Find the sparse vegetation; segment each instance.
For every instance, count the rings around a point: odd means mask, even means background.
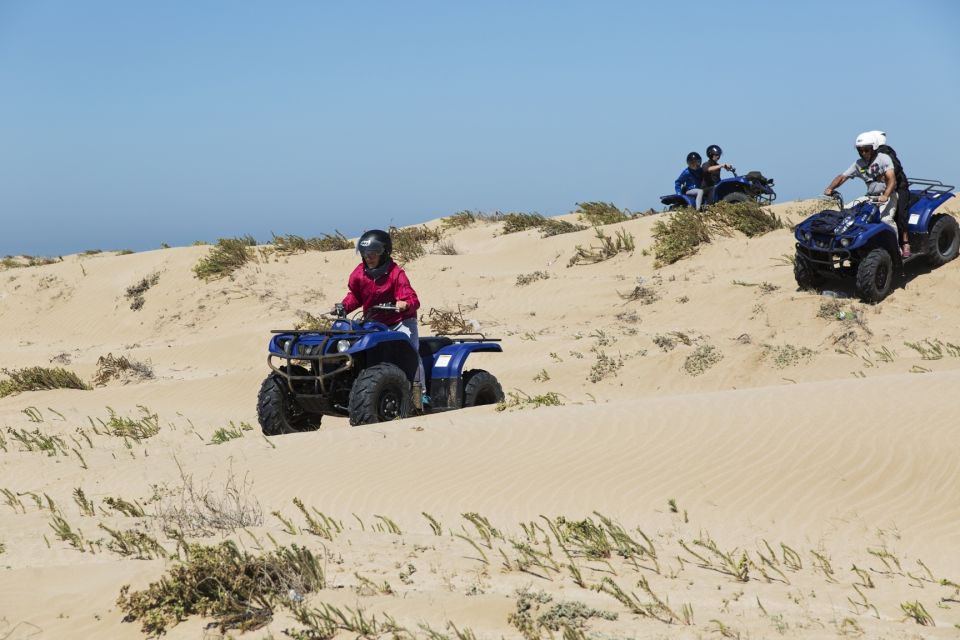
[[[763,344],[761,358],[771,364],[777,369],[781,369],[798,365],[801,361],[809,361],[815,353],[807,347],[797,347],[791,344],[779,345]]]
[[[549,272],[539,270],[528,274],[521,274],[517,276],[515,286],[526,286],[539,280],[543,280],[551,278]]]
[[[255,257],[251,247],[256,246],[256,240],[250,236],[246,236],[238,238],[220,238],[206,256],[200,259],[193,269],[195,277],[208,281],[229,276]]]
[[[604,350],[595,349],[596,359],[589,372],[587,379],[592,383],[597,383],[609,377],[615,377],[619,371],[623,366],[623,360],[621,356],[615,358],[608,356]]]
[[[48,390],[65,388],[69,389],[88,390],[92,388],[84,382],[74,373],[62,368],[29,367],[20,369],[0,369],[9,379],[0,381],[0,397],[7,396],[29,391]]]
[[[636,216],[627,209],[621,210],[612,203],[602,202],[586,202],[582,203],[577,203],[577,209],[578,219],[587,223],[592,226],[606,225],[623,222],[631,219]]]
[[[296,235],[288,235],[280,236],[273,234],[272,243],[276,252],[281,255],[287,255],[312,251],[318,251],[322,252],[352,249],[354,244],[340,232],[336,230],[334,234],[324,234],[320,237],[306,238]]]
[[[441,309],[431,308],[425,316],[421,316],[420,322],[431,327],[435,335],[452,335],[468,333],[474,330],[470,322],[464,318],[462,309],[459,305],[456,311],[445,309]]]
[[[562,220],[553,219],[547,218],[538,227],[541,233],[541,237],[549,237],[586,230],[587,227]]]
[[[300,310],[296,312],[298,319],[294,326],[294,330],[315,331],[319,332],[329,330],[333,322],[332,318],[316,316],[305,310]]]
[[[749,201],[748,202],[734,203],[720,202],[710,206],[706,214],[720,233],[724,233],[730,230],[736,230],[749,237],[761,235],[784,227],[783,221],[775,214],[763,209],[757,202]]]
[[[509,213],[498,217],[503,223],[502,234],[508,234],[515,233],[531,229],[536,229],[540,231],[542,237],[547,237],[585,230],[587,227],[565,221],[547,218],[537,213]]]
[[[563,396],[555,392],[545,392],[547,393],[532,396],[520,390],[507,392],[507,398],[503,401],[497,404],[496,410],[499,411],[516,408],[522,409],[527,407],[536,408],[543,406],[561,406],[564,404],[561,399]]]
[[[214,546],[191,544],[186,546],[186,559],[177,561],[160,581],[152,583],[144,590],[131,592],[128,584],[122,588],[116,605],[125,613],[124,622],[140,621],[143,632],[157,636],[192,615],[213,616],[222,633],[233,628],[245,631],[259,628],[271,621],[275,606],[290,600],[289,593],[306,594],[325,588],[325,577],[320,561],[307,549],[296,545],[280,547],[262,556],[255,556],[241,550],[230,541]]]
[[[393,248],[392,255],[397,262],[404,263],[411,262],[427,254],[427,245],[438,243],[442,240],[442,229],[431,229],[424,225],[403,228],[390,227],[389,232],[391,236]]]
[[[485,219],[482,213],[468,210],[464,210],[441,219],[441,226],[444,230],[451,229],[463,229],[468,227],[479,220]]]
[[[682,209],[672,213],[664,220],[655,220],[652,230],[654,242],[653,249],[656,267],[672,264],[696,253],[700,244],[710,242],[711,236],[703,213],[692,209]]]
[[[618,229],[614,237],[607,236],[599,227],[595,229],[596,237],[600,242],[599,246],[590,246],[585,248],[580,245],[576,246],[575,253],[568,262],[568,266],[587,264],[593,264],[607,260],[622,252],[633,252],[635,248],[634,236],[623,229]]]
[[[723,355],[718,348],[708,344],[702,344],[686,357],[683,367],[686,372],[692,376],[697,376],[702,374],[722,360]]]
[[[642,284],[637,284],[632,291],[625,293],[617,292],[620,297],[628,302],[638,301],[643,305],[647,305],[652,304],[660,299],[659,293],[653,288]]]
[[[144,295],[146,291],[157,284],[159,280],[159,273],[153,273],[145,277],[135,284],[130,286],[126,290],[125,296],[130,302],[130,308],[135,311],[141,309],[145,303],[145,299]]]
[[[231,440],[243,437],[245,431],[253,431],[253,427],[248,422],[242,422],[236,426],[233,421],[230,421],[229,427],[223,427],[216,430],[211,438],[210,444],[222,444]]]
[[[135,381],[152,379],[154,374],[151,364],[128,359],[124,356],[115,357],[111,352],[98,358],[96,372],[93,379],[94,386],[104,386],[112,380],[118,380],[125,384]]]
[[[180,468],[180,481],[178,486],[155,486],[154,515],[166,529],[182,532],[183,535],[194,537],[210,536],[216,533],[228,533],[244,527],[257,526],[263,523],[262,509],[255,498],[250,495],[251,483],[246,479],[239,483],[232,473],[228,475],[222,488],[214,491],[209,482],[200,483],[195,481],[192,474],[187,474]]]

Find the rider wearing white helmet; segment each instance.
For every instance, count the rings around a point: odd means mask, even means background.
[[[895,215],[897,207],[896,180],[894,164],[889,155],[879,152],[878,148],[886,143],[885,132],[875,130],[862,133],[856,138],[855,144],[859,157],[848,169],[835,177],[824,191],[824,195],[829,195],[850,178],[857,177],[863,179],[867,187],[867,197],[875,197],[881,208],[881,220],[896,229]],[[910,250],[905,231],[903,236],[903,257],[910,257]],[[847,208],[861,202],[866,198],[861,198],[848,203]]]

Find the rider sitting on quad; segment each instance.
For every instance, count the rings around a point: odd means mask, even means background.
[[[860,157],[845,171],[835,177],[824,191],[824,195],[830,195],[841,185],[851,178],[856,177],[863,179],[867,187],[867,196],[852,201],[845,208],[850,208],[871,197],[875,197],[881,208],[881,220],[897,230],[895,219],[898,198],[895,192],[896,179],[893,161],[888,155],[878,151],[879,146],[885,142],[879,131],[869,131],[859,135],[854,143]],[[902,247],[901,252],[903,258],[910,257],[911,252],[906,231],[901,236]]]
[[[717,145],[711,145],[706,148],[706,153],[708,160],[703,166],[703,177],[702,186],[709,202],[711,199],[710,194],[720,180],[720,173],[723,168],[734,173],[734,167],[729,164],[719,162],[723,150]]]
[[[695,197],[695,208],[700,211],[702,203],[704,192],[702,188],[703,172],[701,165],[702,158],[699,153],[692,151],[687,156],[687,167],[680,174],[675,182],[675,192],[679,195],[687,195]]]
[[[348,280],[348,292],[341,303],[335,306],[333,313],[337,315],[348,313],[362,306],[365,313],[369,313],[372,306],[395,302],[397,312],[376,311],[375,319],[408,336],[415,351],[419,351],[419,336],[416,312],[420,305],[418,297],[403,269],[391,259],[392,241],[388,232],[377,229],[365,232],[359,239],[356,247],[363,260],[351,273]],[[423,388],[424,374],[422,363],[419,364],[414,382]],[[424,392],[423,403],[429,403],[429,397]]]

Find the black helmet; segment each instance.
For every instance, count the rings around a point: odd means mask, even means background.
[[[692,161],[696,161],[698,163],[702,162],[702,159],[699,153],[694,150],[687,155],[686,160],[688,164]]]
[[[390,256],[392,249],[392,241],[390,235],[385,231],[378,229],[365,231],[358,240],[357,245],[357,251],[362,256],[369,250],[379,251],[386,257]]]
[[[713,155],[722,156],[722,149],[717,145],[709,145],[706,150],[706,154],[708,158]]]

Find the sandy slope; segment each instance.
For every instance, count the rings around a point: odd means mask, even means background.
[[[202,283],[190,271],[207,247],[188,247],[129,255],[67,256],[60,264],[0,271],[0,363],[7,368],[61,364],[90,380],[100,356],[112,353],[151,363],[156,379],[84,390],[34,392],[0,399],[0,493],[0,546],[0,638],[142,636],[137,624],[122,624],[114,602],[123,583],[141,587],[163,574],[165,561],[128,559],[106,549],[83,554],[55,537],[49,500],[88,541],[106,537],[98,522],[117,530],[140,526],[174,549],[163,535],[161,517],[127,518],[103,506],[108,496],[140,501],[151,515],[168,514],[184,484],[221,496],[230,482],[263,520],[231,536],[253,549],[268,538],[321,548],[292,503],[294,497],[342,522],[346,530],[327,544],[332,585],[310,600],[388,612],[414,630],[421,621],[440,631],[449,619],[482,637],[520,637],[506,616],[516,610],[515,588],[527,586],[620,614],[617,621],[590,620],[590,629],[607,637],[722,637],[724,630],[745,637],[829,637],[862,629],[869,637],[955,637],[960,611],[940,578],[960,582],[957,399],[960,359],[948,345],[960,344],[959,262],[932,272],[912,268],[900,289],[875,308],[841,300],[852,320],[819,313],[827,298],[796,290],[788,261],[793,241],[786,230],[753,239],[721,237],[692,258],[658,270],[645,252],[655,218],[642,218],[620,225],[636,238],[637,251],[596,265],[566,267],[576,245],[593,242],[592,230],[542,239],[534,232],[499,236],[499,225],[481,223],[447,235],[458,255],[427,255],[406,267],[426,310],[459,307],[487,333],[504,338],[504,354],[478,354],[470,365],[492,370],[508,390],[530,395],[557,392],[564,406],[495,410],[493,406],[356,429],[328,417],[319,432],[265,440],[255,430],[223,445],[208,445],[215,430],[244,422],[257,426],[254,406],[269,329],[292,326],[298,310],[321,311],[339,299],[356,256],[350,251],[263,258],[222,282]],[[524,528],[542,515],[584,518],[596,511],[648,534],[660,552],[660,569],[630,567],[621,559],[582,562],[588,586],[610,577],[629,592],[643,576],[676,607],[692,605],[693,625],[667,624],[632,614],[610,595],[576,587],[568,572],[507,569]],[[699,539],[742,554],[760,567],[764,541],[796,550],[804,562],[794,571],[777,561],[783,577],[754,568],[747,583],[702,565],[682,545]],[[159,417],[160,433],[139,443],[126,442],[94,427],[110,413],[139,418],[139,404]],[[480,512],[504,534],[490,543],[488,566],[458,533],[481,537],[460,514]],[[36,430],[64,442],[54,455],[28,450],[13,434]],[[125,289],[152,274],[160,274],[139,311],[131,310]],[[685,363],[704,344],[723,357],[700,375],[691,375]],[[390,583],[396,595],[360,595],[356,573]],[[937,627],[919,626],[903,616],[901,602],[924,604]],[[852,565],[866,570],[875,584],[861,606]],[[172,629],[170,637],[202,637],[204,621],[191,620]],[[942,358],[930,360],[905,343],[942,341]],[[72,494],[79,487],[97,507],[96,516],[84,515]],[[622,298],[639,284],[653,293],[649,304]],[[518,287],[518,275],[546,271],[549,278]],[[281,612],[269,629],[277,637],[291,621]],[[434,536],[422,511],[441,521],[444,535]],[[779,205],[777,209],[795,220],[804,204]],[[297,534],[287,532],[274,510],[296,524]],[[389,533],[379,515],[398,525],[403,534]]]

